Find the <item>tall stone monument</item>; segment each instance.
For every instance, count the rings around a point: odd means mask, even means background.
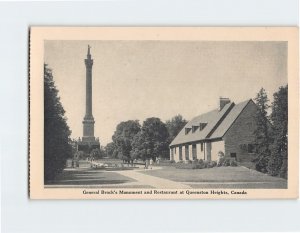
[[[100,143],[98,138],[95,138],[94,133],[94,127],[95,121],[92,112],[92,72],[93,60],[91,56],[90,49],[91,48],[88,44],[88,48],[87,57],[85,60],[86,72],[86,103],[85,114],[82,124],[83,122],[83,135],[82,139],[79,139],[78,144],[78,151],[82,151],[86,153],[90,153],[91,150],[95,148],[100,148]]]

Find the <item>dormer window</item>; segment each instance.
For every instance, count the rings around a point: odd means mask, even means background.
[[[185,128],[185,135],[187,135],[191,130],[191,128]]]
[[[192,126],[192,133],[194,133],[199,127],[200,126]]]
[[[200,127],[199,125],[200,129],[201,132],[205,127],[206,127],[207,123],[200,123]]]

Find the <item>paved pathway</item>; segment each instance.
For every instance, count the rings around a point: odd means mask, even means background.
[[[125,170],[121,171],[113,171],[120,174],[131,178],[137,180],[137,182],[133,182],[129,184],[136,184],[140,184],[152,186],[153,188],[164,189],[170,189],[174,188],[181,189],[187,189],[191,188],[189,185],[178,182],[173,181],[166,179],[153,176],[149,175],[139,172],[140,171],[145,171],[143,170]],[[162,168],[160,167],[153,167],[153,170],[160,169]]]

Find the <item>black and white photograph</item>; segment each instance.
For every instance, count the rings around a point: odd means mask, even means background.
[[[43,127],[43,188],[50,191],[62,189],[79,190],[85,195],[115,194],[120,195],[151,195],[156,194],[179,195],[178,189],[186,190],[185,194],[198,195],[198,199],[210,195],[221,196],[247,195],[247,190],[288,190],[289,159],[292,155],[288,153],[288,89],[288,41],[280,40],[269,41],[187,40],[158,40],[43,40],[43,47],[43,95],[44,112]],[[104,189],[119,189],[116,191],[104,191]]]

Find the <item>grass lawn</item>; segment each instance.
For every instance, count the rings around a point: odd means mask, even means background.
[[[242,183],[197,183],[189,184],[192,188],[199,189],[286,189],[287,187],[287,183],[283,181],[281,182],[282,181],[278,182],[273,182],[253,183],[246,183],[248,182]]]
[[[248,169],[244,167],[217,167],[205,169],[177,169],[174,167],[164,167],[158,170],[154,170],[142,171],[146,174],[172,180],[172,181],[192,183],[191,186],[195,188],[206,188],[209,184],[209,188],[216,188],[223,184],[221,182],[229,182],[234,184],[237,188],[241,186],[240,182],[249,182],[250,188],[264,188],[264,183],[271,184],[269,188],[286,188],[286,180],[280,178],[274,177],[260,173],[256,171]],[[207,182],[207,185],[202,183]],[[254,184],[251,186],[251,182]]]
[[[107,172],[99,170],[85,169],[77,169],[71,170],[65,170],[58,176],[56,180],[45,184],[48,185],[99,185],[118,184],[127,183],[135,181],[134,179],[124,176],[114,172]]]

